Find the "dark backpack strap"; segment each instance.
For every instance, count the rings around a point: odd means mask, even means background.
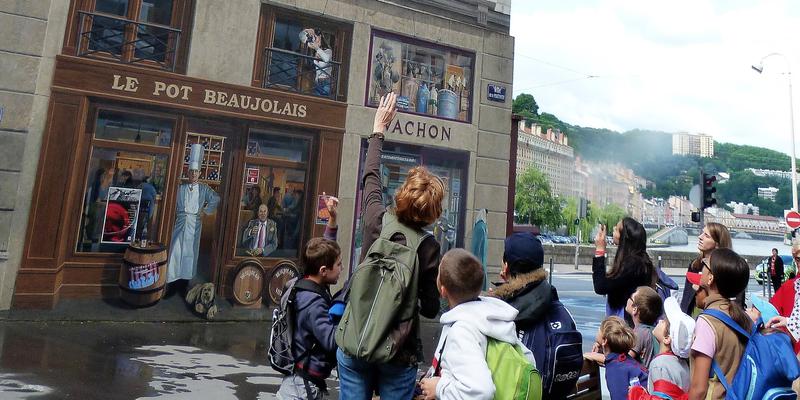
[[[299,280],[294,286],[295,290],[300,290],[309,291],[317,294],[321,296],[329,304],[333,301],[330,293],[319,285],[312,281],[304,278]]]
[[[444,339],[437,358],[437,365],[434,371],[433,377],[434,376],[435,377],[440,376],[441,371],[442,357],[443,351],[445,347],[447,339],[447,337],[444,338]]]

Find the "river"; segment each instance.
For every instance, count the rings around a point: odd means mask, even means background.
[[[791,247],[778,240],[774,241],[743,239],[733,238],[733,250],[744,255],[759,255],[763,254],[765,258],[770,255],[772,248],[777,248],[781,255],[791,255]],[[687,245],[675,245],[667,247],[659,247],[659,250],[670,251],[694,252],[697,251],[698,236],[689,235]]]

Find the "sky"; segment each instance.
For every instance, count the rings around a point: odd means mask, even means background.
[[[623,0],[512,0],[511,35],[515,37],[514,94],[528,93],[534,96],[542,112],[549,112],[569,124],[622,131],[637,129],[712,134],[716,141],[761,146],[789,154],[791,137],[787,71],[800,68],[800,1],[760,0],[677,0],[665,2]],[[786,55],[766,57],[762,75],[750,68],[774,51]],[[800,73],[794,75],[795,109],[800,103]]]

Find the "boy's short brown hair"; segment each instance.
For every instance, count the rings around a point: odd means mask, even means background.
[[[641,286],[636,289],[633,305],[638,309],[639,318],[640,322],[649,325],[655,325],[658,319],[663,314],[663,301],[658,293],[650,287],[646,286]]]
[[[447,291],[451,299],[454,303],[459,304],[465,301],[477,298],[481,291],[484,279],[483,269],[480,261],[467,251],[463,249],[456,248],[448,251],[442,258],[439,268],[439,282]]]
[[[607,317],[601,324],[600,331],[602,336],[607,342],[608,349],[613,353],[624,354],[628,353],[634,345],[635,341],[635,337],[633,332],[624,320],[616,316]]]
[[[317,237],[309,240],[306,244],[301,255],[301,259],[304,275],[317,275],[322,266],[333,267],[341,253],[340,247],[337,242]]]
[[[395,214],[400,222],[415,227],[424,227],[436,221],[442,215],[442,203],[444,196],[444,186],[442,180],[424,167],[415,167],[410,169],[404,183],[395,193]]]

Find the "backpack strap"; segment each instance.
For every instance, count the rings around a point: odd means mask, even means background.
[[[297,281],[298,282],[294,285],[294,289],[297,290],[309,291],[315,293],[319,295],[329,303],[332,301],[331,294],[316,283],[308,279],[303,278]]]
[[[405,238],[407,246],[417,252],[420,245],[430,234],[420,229],[414,229],[399,222],[396,215],[390,211],[384,213],[382,221],[382,229],[379,237],[390,240],[392,236],[398,233],[402,234]]]
[[[701,313],[701,315],[705,314],[713,317],[722,322],[737,333],[746,339],[750,339],[750,334],[746,331],[736,322],[728,315],[721,311],[712,309],[713,310],[706,310]]]
[[[436,368],[434,370],[433,376],[436,377],[441,376],[442,355],[446,344],[447,339],[447,335],[443,341],[438,355]]]
[[[712,360],[712,372],[716,375],[720,382],[723,386],[728,394],[733,394],[730,384],[729,384],[725,375],[716,361],[717,360]]]
[[[708,315],[720,321],[744,338],[749,339],[750,335],[736,322],[726,314],[721,311],[712,309],[703,311],[700,315]],[[726,393],[733,394],[731,387],[725,375],[716,360],[712,359],[712,369],[710,372],[717,376],[718,379],[725,389]]]

